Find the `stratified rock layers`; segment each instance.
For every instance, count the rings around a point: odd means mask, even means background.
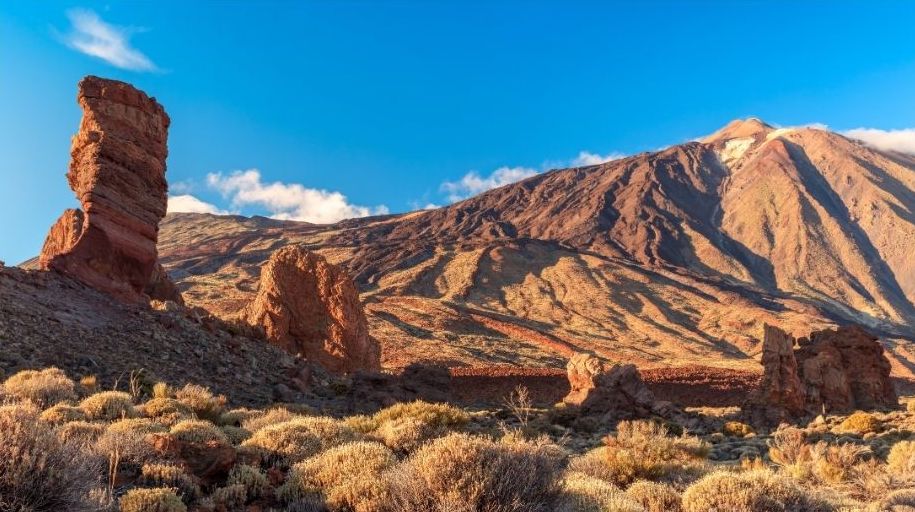
[[[165,216],[167,205],[167,183],[165,178],[169,119],[162,106],[144,93],[123,82],[88,76],[79,82],[77,100],[84,112],[79,130],[72,140],[68,182],[81,204],[81,210],[67,210],[50,230],[39,258],[40,268],[57,270],[99,290],[129,302],[141,301],[157,263],[156,245],[159,221]]]
[[[263,327],[267,337],[271,342],[292,353],[297,353],[320,364],[329,371],[337,373],[349,373],[357,370],[380,371],[380,348],[378,342],[369,335],[367,321],[353,281],[341,268],[329,263],[321,256],[310,252],[299,246],[287,246],[275,252],[262,270],[257,297],[243,310],[242,317],[249,324]]]

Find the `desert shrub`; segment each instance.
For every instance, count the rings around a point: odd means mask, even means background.
[[[853,470],[858,463],[862,462],[864,458],[870,454],[870,448],[850,443],[845,443],[834,445],[822,441],[815,444],[811,449],[812,472],[821,482],[830,483],[838,483],[847,481],[853,475]]]
[[[264,414],[264,411],[254,409],[242,408],[237,408],[225,412],[221,414],[218,423],[219,425],[230,426],[241,426],[243,421]]]
[[[152,395],[153,399],[168,399],[172,397],[175,392],[173,388],[164,382],[156,382],[152,387]]]
[[[299,500],[319,489],[323,492],[327,503],[333,510],[353,510],[357,512],[371,512],[377,510],[386,499],[386,492],[381,478],[382,473],[395,465],[397,460],[392,451],[382,444],[376,442],[358,441],[331,448],[319,455],[295,465],[290,473],[286,483],[278,490],[278,495],[288,502]]]
[[[358,427],[360,431],[368,432],[393,450],[404,452],[412,451],[426,441],[443,435],[453,429],[466,424],[469,420],[467,413],[460,409],[446,404],[429,403],[421,401],[416,401],[409,403],[399,403],[378,412],[369,419],[352,420],[352,424]],[[375,427],[368,431],[368,427]]]
[[[154,456],[154,451],[144,438],[148,435],[140,430],[122,429],[114,429],[108,428],[94,443],[92,447],[94,453],[103,458],[107,463],[107,479],[109,488],[112,488],[120,470],[127,470],[132,471],[137,470]]]
[[[882,426],[880,420],[872,414],[865,412],[857,411],[847,417],[838,427],[838,431],[848,433],[853,433],[861,435],[868,433],[876,432],[880,430]]]
[[[207,421],[199,420],[183,420],[173,426],[169,432],[172,436],[182,441],[190,443],[200,443],[217,442],[221,444],[228,444],[229,442],[224,432],[217,426]]]
[[[183,468],[171,464],[155,463],[142,465],[140,482],[147,486],[173,488],[185,504],[191,504],[201,497],[201,491],[199,486],[190,475],[185,472]]]
[[[708,445],[696,437],[686,435],[674,437],[669,435],[666,427],[659,423],[648,421],[623,421],[618,424],[616,435],[605,438],[604,462],[607,467],[600,472],[602,477],[617,485],[625,486],[638,479],[690,480],[697,477],[705,470]]]
[[[142,435],[165,432],[169,429],[161,425],[146,418],[125,418],[112,422],[107,426],[106,431],[113,432],[133,432]]]
[[[227,486],[241,485],[245,488],[247,497],[249,499],[257,498],[265,494],[270,487],[268,479],[265,473],[258,468],[253,466],[242,464],[237,464],[232,469],[226,481]]]
[[[177,418],[193,415],[193,411],[187,406],[180,402],[176,399],[167,397],[153,397],[139,407],[139,411],[144,417],[153,418],[172,417]]]
[[[333,418],[325,417],[300,417],[285,422],[266,426],[254,432],[250,438],[243,442],[241,446],[257,449],[266,463],[281,463],[285,465],[291,465],[330,447],[356,439],[356,432]]]
[[[304,416],[297,415],[284,408],[273,408],[266,411],[261,411],[242,419],[240,423],[242,427],[251,432],[254,433],[263,428],[269,426],[287,422]]]
[[[107,427],[105,424],[93,423],[82,421],[74,421],[57,426],[54,431],[58,438],[62,441],[71,441],[79,443],[93,443],[103,434]]]
[[[628,496],[616,486],[606,481],[578,473],[573,472],[566,475],[562,482],[562,493],[556,504],[555,511],[562,512],[645,512],[645,508]]]
[[[79,391],[81,396],[87,396],[96,393],[98,390],[98,381],[96,375],[87,375],[80,378],[79,383]]]
[[[804,464],[810,461],[811,457],[810,447],[806,441],[806,435],[802,430],[795,427],[789,427],[777,430],[772,436],[772,439],[767,443],[769,447],[769,457],[775,464],[786,467],[800,464]]]
[[[37,408],[27,405],[3,407],[0,411],[0,510],[9,511],[52,512],[65,510],[80,512],[94,509],[89,493],[99,484],[102,471],[100,460],[82,451],[82,443],[68,441],[56,435],[51,425],[39,421]]]
[[[768,470],[756,470],[738,473],[717,471],[707,475],[687,488],[682,497],[682,511],[687,512],[734,511],[806,511],[833,510],[831,506],[807,494],[790,479],[778,475]]]
[[[909,473],[915,471],[915,441],[899,441],[892,446],[887,457],[887,465],[890,470],[897,473]]]
[[[229,425],[225,425],[220,428],[230,443],[234,445],[240,444],[251,437],[251,433],[243,428]]]
[[[244,485],[238,484],[233,485],[229,485],[215,489],[211,497],[216,504],[224,507],[228,510],[237,510],[243,508],[247,500],[247,491]]]
[[[887,495],[867,508],[867,512],[910,512],[915,509],[915,489],[901,489],[891,492]]]
[[[168,488],[146,488],[144,489],[132,489],[122,496],[119,502],[121,512],[186,512],[187,508],[174,489]]]
[[[644,508],[646,512],[679,512],[681,509],[681,498],[679,493],[671,486],[667,484],[642,480],[634,483],[626,490],[626,495],[639,504]]]
[[[40,416],[40,420],[57,425],[77,421],[83,421],[87,419],[86,414],[79,408],[66,403],[58,403],[43,411]]]
[[[403,463],[386,474],[387,490],[389,494],[389,507],[393,512],[424,510],[483,510],[497,512],[523,509],[531,512],[552,510],[561,492],[558,478],[564,454],[554,445],[542,442],[514,441],[506,443],[459,433],[454,433],[431,441],[417,450]]]
[[[114,420],[124,418],[131,418],[137,416],[131,397],[128,393],[116,391],[105,391],[88,396],[80,402],[79,406],[90,420]]]
[[[175,397],[178,401],[192,410],[197,417],[208,420],[213,422],[217,422],[224,409],[226,401],[225,396],[214,396],[210,390],[202,386],[191,384],[187,384],[175,393]]]
[[[906,411],[910,413],[915,412],[915,400],[909,400],[906,404]]]
[[[3,393],[16,398],[29,400],[44,408],[63,401],[76,399],[74,382],[68,378],[64,372],[57,368],[52,367],[41,370],[26,370],[18,372],[5,380],[2,386]]]
[[[725,435],[736,437],[740,437],[742,438],[755,433],[751,426],[738,421],[729,421],[724,424],[722,431]]]

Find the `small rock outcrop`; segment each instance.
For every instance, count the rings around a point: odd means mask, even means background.
[[[276,251],[262,269],[258,294],[242,313],[243,320],[252,325],[262,327],[268,340],[291,353],[303,355],[307,359],[316,362],[332,373],[350,373],[358,370],[380,371],[380,347],[377,341],[369,335],[367,321],[354,283],[344,270],[328,262],[321,256],[298,246],[288,246]]]
[[[654,409],[654,396],[642,379],[636,365],[615,363],[603,360],[589,353],[577,353],[567,363],[567,373],[571,390],[563,400],[566,404],[577,407],[582,416],[597,416],[603,421],[614,421],[644,417],[651,415]]]
[[[79,131],[72,139],[68,181],[81,204],[81,209],[67,209],[50,230],[39,257],[39,267],[61,272],[96,289],[128,302],[139,302],[145,299],[144,293],[157,264],[156,246],[159,222],[166,214],[167,200],[166,165],[169,118],[160,103],[126,83],[89,76],[79,82],[77,99],[83,113]]]
[[[795,339],[780,329],[767,325],[764,332],[763,357],[764,375],[759,388],[752,393],[743,408],[752,423],[773,425],[823,413],[845,413],[854,411],[898,406],[898,399],[890,375],[890,365],[877,338],[858,325],[854,325],[814,332],[809,337]]]

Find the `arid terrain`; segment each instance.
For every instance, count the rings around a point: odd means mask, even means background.
[[[159,239],[160,259],[188,302],[228,319],[236,315],[257,290],[260,268],[276,248],[299,243],[349,270],[359,287],[373,336],[382,343],[382,365],[394,369],[420,360],[454,366],[562,367],[571,352],[586,350],[643,367],[698,365],[754,370],[764,323],[776,324],[798,335],[830,325],[858,322],[881,334],[898,377],[912,377],[911,339],[915,339],[915,269],[910,253],[915,241],[915,158],[901,154],[880,152],[835,133],[814,128],[776,129],[756,119],[736,121],[703,139],[594,166],[554,170],[440,209],[323,225],[206,214],[169,214],[162,223]]]

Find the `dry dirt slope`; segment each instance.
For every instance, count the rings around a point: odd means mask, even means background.
[[[374,334],[384,343],[384,364],[398,367],[415,360],[438,360],[454,365],[560,366],[570,351],[582,348],[647,365],[698,363],[722,366],[751,366],[764,322],[774,322],[798,334],[836,322],[861,321],[883,334],[899,358],[897,370],[907,373],[908,345],[903,339],[915,339],[915,197],[915,159],[904,155],[882,153],[831,132],[810,128],[777,130],[755,119],[733,122],[706,139],[594,166],[556,170],[435,210],[354,220],[323,226],[266,219],[187,214],[170,214],[162,224],[159,255],[190,301],[225,316],[234,314],[256,289],[259,267],[274,249],[289,243],[302,243],[349,268],[361,288]]]

